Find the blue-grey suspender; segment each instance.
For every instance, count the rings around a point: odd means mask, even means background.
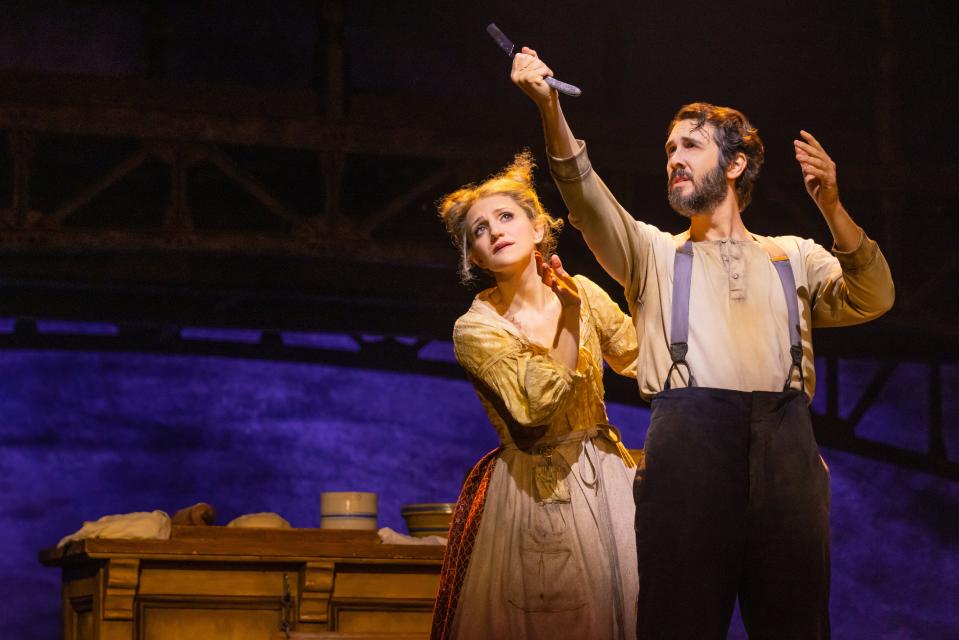
[[[695,386],[695,382],[688,364],[685,359],[688,349],[689,307],[689,302],[693,255],[692,242],[687,240],[681,247],[677,248],[674,260],[673,292],[669,350],[672,362],[667,374],[663,388],[668,391],[671,387],[671,377],[674,369],[678,372],[680,364],[685,367],[689,378],[687,386]]]
[[[784,391],[789,389],[793,371],[797,370],[799,375],[800,391],[804,390],[804,380],[802,366],[802,359],[803,355],[799,322],[798,296],[794,278],[789,259],[783,254],[771,257],[773,265],[776,269],[783,289],[787,307],[787,314],[789,329],[791,364],[785,380]]]
[[[669,350],[672,362],[664,383],[664,390],[671,389],[671,377],[674,369],[678,372],[680,364],[685,367],[689,376],[688,386],[695,386],[695,380],[685,359],[688,351],[689,307],[693,255],[692,242],[688,240],[676,251],[674,262],[672,309]],[[794,277],[788,257],[771,241],[761,242],[778,274],[786,301],[789,330],[791,363],[784,385],[784,391],[789,390],[794,368],[798,372],[801,391],[804,386],[801,338],[799,323],[798,297]]]

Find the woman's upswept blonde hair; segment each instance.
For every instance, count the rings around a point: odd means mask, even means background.
[[[551,216],[543,207],[535,190],[533,178],[534,159],[528,149],[517,154],[510,165],[480,184],[468,184],[442,198],[438,203],[439,216],[461,255],[459,270],[462,282],[468,283],[475,279],[470,255],[472,247],[472,237],[466,225],[466,215],[478,199],[496,195],[509,196],[524,210],[533,224],[541,224],[544,232],[543,238],[535,247],[547,259],[556,248],[558,232],[563,228],[563,220]]]

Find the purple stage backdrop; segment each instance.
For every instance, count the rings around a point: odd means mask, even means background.
[[[169,512],[203,500],[217,507],[219,525],[245,512],[276,511],[300,528],[318,526],[318,493],[328,490],[368,490],[380,494],[380,525],[405,530],[399,512],[402,503],[455,500],[461,479],[475,460],[497,443],[471,387],[465,381],[328,366],[222,358],[49,351],[1,351],[0,356],[0,479],[3,499],[0,508],[0,598],[3,603],[0,638],[45,639],[59,635],[59,571],[39,566],[36,552],[103,514],[159,509]],[[835,638],[959,638],[959,484],[844,453],[824,450],[833,480],[833,621]],[[926,445],[927,398],[924,365],[900,365],[879,401],[862,421],[861,434],[921,451]],[[622,427],[628,444],[641,447],[649,414],[645,408],[610,405],[611,420]],[[875,363],[842,363],[843,406],[849,410]],[[944,420],[951,458],[958,456],[957,400],[947,392]],[[959,367],[943,369],[943,389],[957,389]],[[437,358],[449,358],[449,345],[434,344],[427,348]],[[729,637],[745,637],[737,620]]]

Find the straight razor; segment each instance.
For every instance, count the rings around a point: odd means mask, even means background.
[[[508,57],[512,58],[515,53],[515,45],[494,23],[490,23],[486,28],[487,31],[500,48],[505,52]],[[582,92],[580,88],[548,76],[543,79],[549,86],[559,92],[574,97],[580,96]]]

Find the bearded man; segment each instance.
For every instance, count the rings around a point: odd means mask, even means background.
[[[591,167],[584,143],[573,136],[555,93],[543,80],[553,74],[530,48],[514,56],[511,78],[538,106],[545,132],[551,171],[570,212],[569,218],[605,270],[623,287],[639,338],[637,370],[641,397],[651,402],[651,421],[645,444],[646,471],[635,492],[640,583],[638,633],[640,638],[696,639],[725,638],[737,596],[749,638],[829,638],[829,477],[813,435],[808,407],[814,392],[815,377],[811,328],[850,325],[876,318],[892,306],[895,291],[886,259],[840,203],[835,164],[812,134],[802,131],[793,144],[805,185],[833,235],[832,253],[809,239],[792,236],[766,237],[747,231],[742,218],[764,158],[764,148],[757,131],[740,111],[699,102],[682,107],[670,123],[665,147],[668,202],[689,221],[689,228],[675,236],[633,218],[616,200]]]

